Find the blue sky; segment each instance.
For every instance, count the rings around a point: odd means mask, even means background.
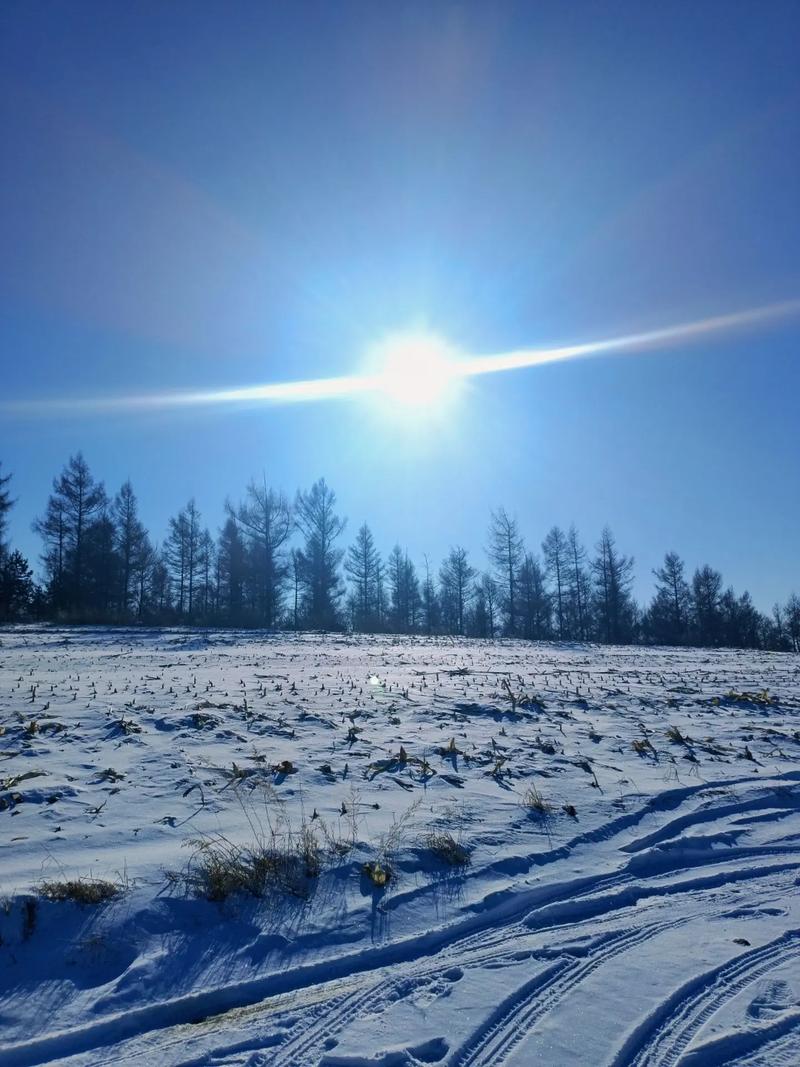
[[[369,346],[387,333],[423,324],[475,354],[601,338],[800,297],[800,9],[795,2],[669,4],[57,3],[6,0],[0,11],[0,221],[4,251],[0,268],[1,389],[7,400],[221,387],[359,372]],[[437,559],[457,540],[480,556],[490,507],[505,504],[536,548],[551,524],[576,522],[590,546],[606,521],[636,560],[640,596],[666,548],[680,551],[690,568],[708,560],[765,608],[800,586],[800,317],[786,319],[634,356],[611,356],[474,379],[446,419],[397,421],[359,400],[289,406],[105,416],[0,414],[0,460],[15,475],[11,538],[33,558],[39,551],[29,522],[42,511],[53,474],[80,448],[111,491],[130,476],[153,536],[161,537],[168,517],[193,494],[213,531],[221,523],[223,501],[260,473],[292,494],[324,473],[354,528],[366,517],[387,550],[395,541]]]

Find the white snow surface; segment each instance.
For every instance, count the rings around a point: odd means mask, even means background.
[[[0,634],[0,1064],[215,1065],[355,1067],[589,1065],[649,1067],[800,1064],[800,657],[784,654],[696,649],[650,649],[413,637],[274,634],[173,629],[10,627]],[[198,898],[182,876],[196,868],[198,842],[295,842],[304,824],[321,843],[321,871],[298,887],[216,901]],[[45,899],[42,883],[104,878],[122,886],[116,898],[98,905]],[[446,831],[470,853],[468,866],[448,865],[430,846],[435,831]],[[362,868],[375,860],[391,871],[387,886],[375,887]]]

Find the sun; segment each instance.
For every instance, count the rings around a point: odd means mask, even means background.
[[[460,376],[455,351],[446,340],[432,333],[405,333],[391,336],[379,345],[374,353],[377,369],[375,381],[377,388],[389,402],[407,409],[422,411],[437,409],[452,395],[456,382]]]

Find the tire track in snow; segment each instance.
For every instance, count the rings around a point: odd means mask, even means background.
[[[782,795],[800,783],[800,771],[791,770],[772,773],[760,780],[752,775],[732,777],[669,789],[648,798],[641,805],[594,828],[576,835],[561,845],[544,852],[533,852],[512,857],[528,866],[517,873],[527,874],[569,857],[579,848],[613,840],[641,823],[649,816],[658,816],[678,809],[684,804],[707,793],[714,799],[710,804],[668,821],[651,834],[645,834],[618,848],[621,853],[641,851],[664,836],[671,837],[684,827],[754,810],[763,810],[774,804],[774,795]],[[718,794],[738,786],[751,787],[760,795],[768,791],[773,798],[768,802],[768,796],[743,796],[725,804],[718,803]],[[386,911],[392,911],[427,892],[425,887],[395,894],[385,903]],[[466,880],[502,871],[503,860],[499,865],[490,865],[465,876]],[[796,795],[791,807],[800,806],[800,799]]]
[[[596,951],[590,951],[586,959],[571,961],[566,957],[519,987],[495,1010],[484,1025],[450,1057],[449,1067],[471,1067],[478,1064],[501,1064],[527,1035],[540,1019],[548,1013],[556,1003],[595,971],[619,955],[648,941],[665,930],[675,928],[689,920],[685,917],[676,920],[653,924],[642,929],[625,930],[610,935]]]
[[[800,930],[790,930],[771,942],[735,958],[687,982],[661,1004],[644,1023],[635,1029],[613,1061],[613,1067],[675,1067],[692,1039],[717,1010],[751,983],[780,964],[800,957]]]
[[[310,1056],[315,1052],[322,1052],[325,1048],[325,1043],[348,1024],[358,1018],[362,1010],[373,1001],[376,989],[382,984],[380,978],[376,981],[372,981],[340,999],[338,1005],[334,1003],[332,1010],[321,1014],[303,1033],[299,1038],[290,1039],[278,1049],[272,1062],[272,1067],[295,1065],[302,1067],[311,1062]]]
[[[732,1067],[736,1064],[751,1064],[759,1063],[764,1067],[797,1067],[800,1033],[800,1010],[789,1010],[773,1021],[746,1032],[737,1031],[724,1034],[698,1046],[682,1057],[679,1062],[682,1067]]]
[[[497,947],[514,943],[514,937],[527,933],[521,923],[515,922],[487,940],[482,934],[471,935],[442,951],[432,964],[424,969],[398,975],[382,972],[377,977],[373,974],[367,986],[340,1000],[338,1005],[328,1003],[332,1010],[313,1023],[303,1033],[302,1038],[286,1041],[275,1054],[272,1067],[289,1067],[296,1064],[304,1066],[311,1061],[305,1058],[314,1051],[321,1050],[326,1040],[342,1030],[345,1025],[359,1016],[360,1008],[369,1006],[372,1014],[384,1008],[387,1003],[400,998],[394,995],[412,980],[419,986],[447,973],[448,969],[474,967],[485,963],[514,958],[516,950],[498,953]]]
[[[780,810],[788,814],[800,807],[800,789],[783,781],[778,785],[774,779],[763,783],[765,792],[763,796],[738,798],[730,803],[716,804],[694,810],[670,820],[654,831],[636,838],[626,845],[621,846],[620,852],[635,853],[673,838],[679,832],[690,827],[726,819],[732,816],[767,810],[771,812]],[[790,776],[776,776],[776,779],[785,777],[790,782]]]
[[[482,964],[514,960],[518,950],[497,951],[500,947],[515,944],[515,938],[531,934],[524,921],[515,920],[509,924],[492,930],[489,939],[482,932],[471,934],[445,948],[436,956],[432,965],[417,971],[395,975],[385,972],[369,975],[372,979],[366,987],[340,998],[334,994],[323,1002],[331,1011],[312,1022],[299,1039],[288,1039],[274,1054],[273,1067],[292,1067],[312,1062],[305,1058],[315,1050],[322,1051],[323,1042],[338,1033],[350,1022],[358,1018],[362,1008],[369,1006],[374,1014],[376,1005],[382,1008],[386,1003],[399,998],[394,994],[411,980],[421,984],[443,974],[449,967],[473,968]],[[618,953],[610,951],[619,939],[626,939],[618,951],[624,951],[628,941],[638,943],[669,927],[681,925],[686,919],[656,924],[644,931],[639,929],[603,934],[609,949],[601,958],[574,962],[568,946],[563,958],[559,958],[530,982],[533,986],[545,976],[556,978],[565,969],[577,969],[584,976]],[[533,949],[530,957],[544,960],[553,956]],[[604,886],[610,879],[599,877],[595,886]],[[568,899],[578,899],[585,894],[570,894]]]

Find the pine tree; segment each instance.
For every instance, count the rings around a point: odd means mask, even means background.
[[[649,638],[657,643],[673,645],[686,643],[688,638],[690,603],[690,590],[684,575],[684,563],[675,552],[668,552],[665,556],[663,565],[653,571],[657,582],[655,595],[645,617],[645,626]]]
[[[348,548],[345,560],[345,570],[353,585],[352,622],[354,629],[364,631],[374,631],[378,624],[378,581],[380,570],[380,557],[374,543],[374,537],[365,521],[358,530],[355,542]]]
[[[753,604],[749,593],[745,591],[741,596],[737,596],[733,589],[729,587],[720,597],[720,624],[721,644],[735,648],[756,648],[760,646],[760,617]]]
[[[300,571],[304,588],[303,613],[308,625],[316,629],[334,629],[340,625],[339,604],[341,597],[339,570],[343,554],[334,544],[344,530],[346,522],[335,513],[336,495],[321,477],[307,493],[298,492],[295,505],[296,524],[305,537],[304,547],[300,552]]]
[[[11,478],[11,474],[3,476],[0,471],[0,621],[11,621],[25,617],[33,601],[35,589],[31,570],[26,559],[17,551],[10,552],[6,541],[7,517],[14,503],[7,488]]]
[[[236,518],[230,512],[220,534],[217,552],[218,609],[225,621],[235,624],[242,623],[244,616],[244,594],[246,575],[246,548]]]
[[[531,640],[543,640],[550,636],[551,603],[546,589],[545,574],[539,559],[530,553],[526,553],[521,564],[519,575],[520,612],[522,636]]]
[[[498,595],[497,584],[492,576],[488,573],[483,573],[475,583],[473,599],[473,632],[479,637],[491,639],[495,638],[497,599]]]
[[[115,549],[115,527],[108,510],[104,508],[102,513],[87,528],[85,538],[85,590],[83,598],[83,611],[97,621],[104,621],[112,616],[112,606],[119,583],[120,561]]]
[[[147,532],[139,519],[137,500],[129,479],[123,485],[115,497],[113,505],[113,518],[115,529],[115,546],[119,560],[119,610],[123,616],[128,615],[131,608],[131,601],[136,591],[134,581],[135,575],[141,571],[142,558],[147,555],[149,548]]]
[[[562,530],[557,526],[553,526],[542,543],[542,548],[547,574],[554,586],[554,603],[556,615],[557,636],[559,640],[564,640],[566,633],[567,613],[566,608],[567,580],[569,553],[569,546],[568,541]]]
[[[607,643],[625,643],[632,640],[635,620],[635,609],[630,593],[632,581],[633,559],[619,553],[614,536],[606,526],[596,547],[597,554],[592,563],[595,585],[595,603],[599,638]]]
[[[146,533],[144,538],[140,543],[134,560],[133,573],[133,583],[136,591],[135,596],[135,611],[138,618],[142,619],[152,608],[148,594],[152,579],[153,571],[158,562],[158,554]]]
[[[2,473],[2,464],[0,461],[0,563],[9,550],[6,542],[7,524],[7,516],[13,505],[9,490],[7,488],[12,476],[9,474],[4,476]]]
[[[427,555],[424,556],[425,574],[421,594],[421,601],[422,623],[424,631],[428,634],[432,634],[438,632],[440,621],[440,603],[435,583]]]
[[[17,549],[4,555],[0,560],[0,621],[7,622],[25,618],[33,602],[35,593],[32,571],[27,561]]]
[[[192,498],[186,506],[174,517],[169,520],[169,532],[164,548],[164,556],[171,578],[176,585],[178,598],[176,607],[179,615],[193,616],[195,608],[195,586],[198,576],[198,569],[200,558],[200,542],[201,536],[200,515],[195,502]]]
[[[293,630],[297,631],[300,625],[301,617],[301,594],[304,578],[304,555],[298,548],[292,548],[290,555],[290,569],[292,584],[292,611],[291,618]]]
[[[787,636],[789,640],[792,651],[796,652],[800,652],[800,597],[796,594],[792,594],[787,602],[785,610]]]
[[[722,575],[709,566],[705,565],[696,570],[692,579],[691,599],[692,619],[692,633],[695,643],[706,646],[715,646],[720,644],[722,633],[721,597],[722,593]]]
[[[399,634],[413,632],[418,623],[421,601],[418,580],[413,562],[409,559],[408,555],[397,544],[390,553],[387,565],[388,569],[390,598],[391,629]]]
[[[238,507],[236,514],[240,527],[249,540],[250,577],[254,585],[256,610],[262,624],[270,629],[276,625],[280,616],[284,590],[288,569],[283,550],[292,530],[292,519],[289,505],[283,494],[268,487],[264,478],[261,485],[253,482],[248,485],[246,501]]]
[[[517,632],[517,593],[518,571],[524,556],[524,544],[518,528],[517,520],[506,513],[503,507],[491,513],[488,553],[491,562],[496,569],[498,584],[503,591],[507,635],[514,636]]]
[[[440,599],[444,625],[448,632],[460,635],[465,633],[465,618],[474,592],[473,585],[475,571],[468,561],[468,551],[459,545],[451,549],[440,570]]]
[[[209,531],[206,527],[200,534],[198,544],[198,587],[196,597],[196,605],[201,618],[206,621],[210,619],[213,603],[213,574],[215,566],[215,552],[213,540]]]
[[[70,458],[60,477],[53,481],[53,492],[48,501],[45,515],[34,522],[33,529],[43,537],[45,544],[44,562],[48,573],[52,595],[56,606],[79,611],[85,606],[87,585],[86,576],[86,547],[87,535],[92,525],[106,512],[107,500],[103,484],[95,482],[81,453]]]
[[[163,621],[168,620],[174,610],[172,583],[169,559],[166,548],[162,551],[154,550],[154,558],[149,577],[149,599],[157,619]]]
[[[421,609],[421,596],[419,582],[415,565],[406,552],[404,563],[403,575],[404,587],[404,600],[406,611],[406,632],[416,632],[419,624]]]
[[[566,588],[570,635],[584,642],[588,638],[591,625],[590,611],[591,605],[591,583],[586,563],[586,551],[581,543],[577,529],[572,523],[567,535],[568,553]]]

